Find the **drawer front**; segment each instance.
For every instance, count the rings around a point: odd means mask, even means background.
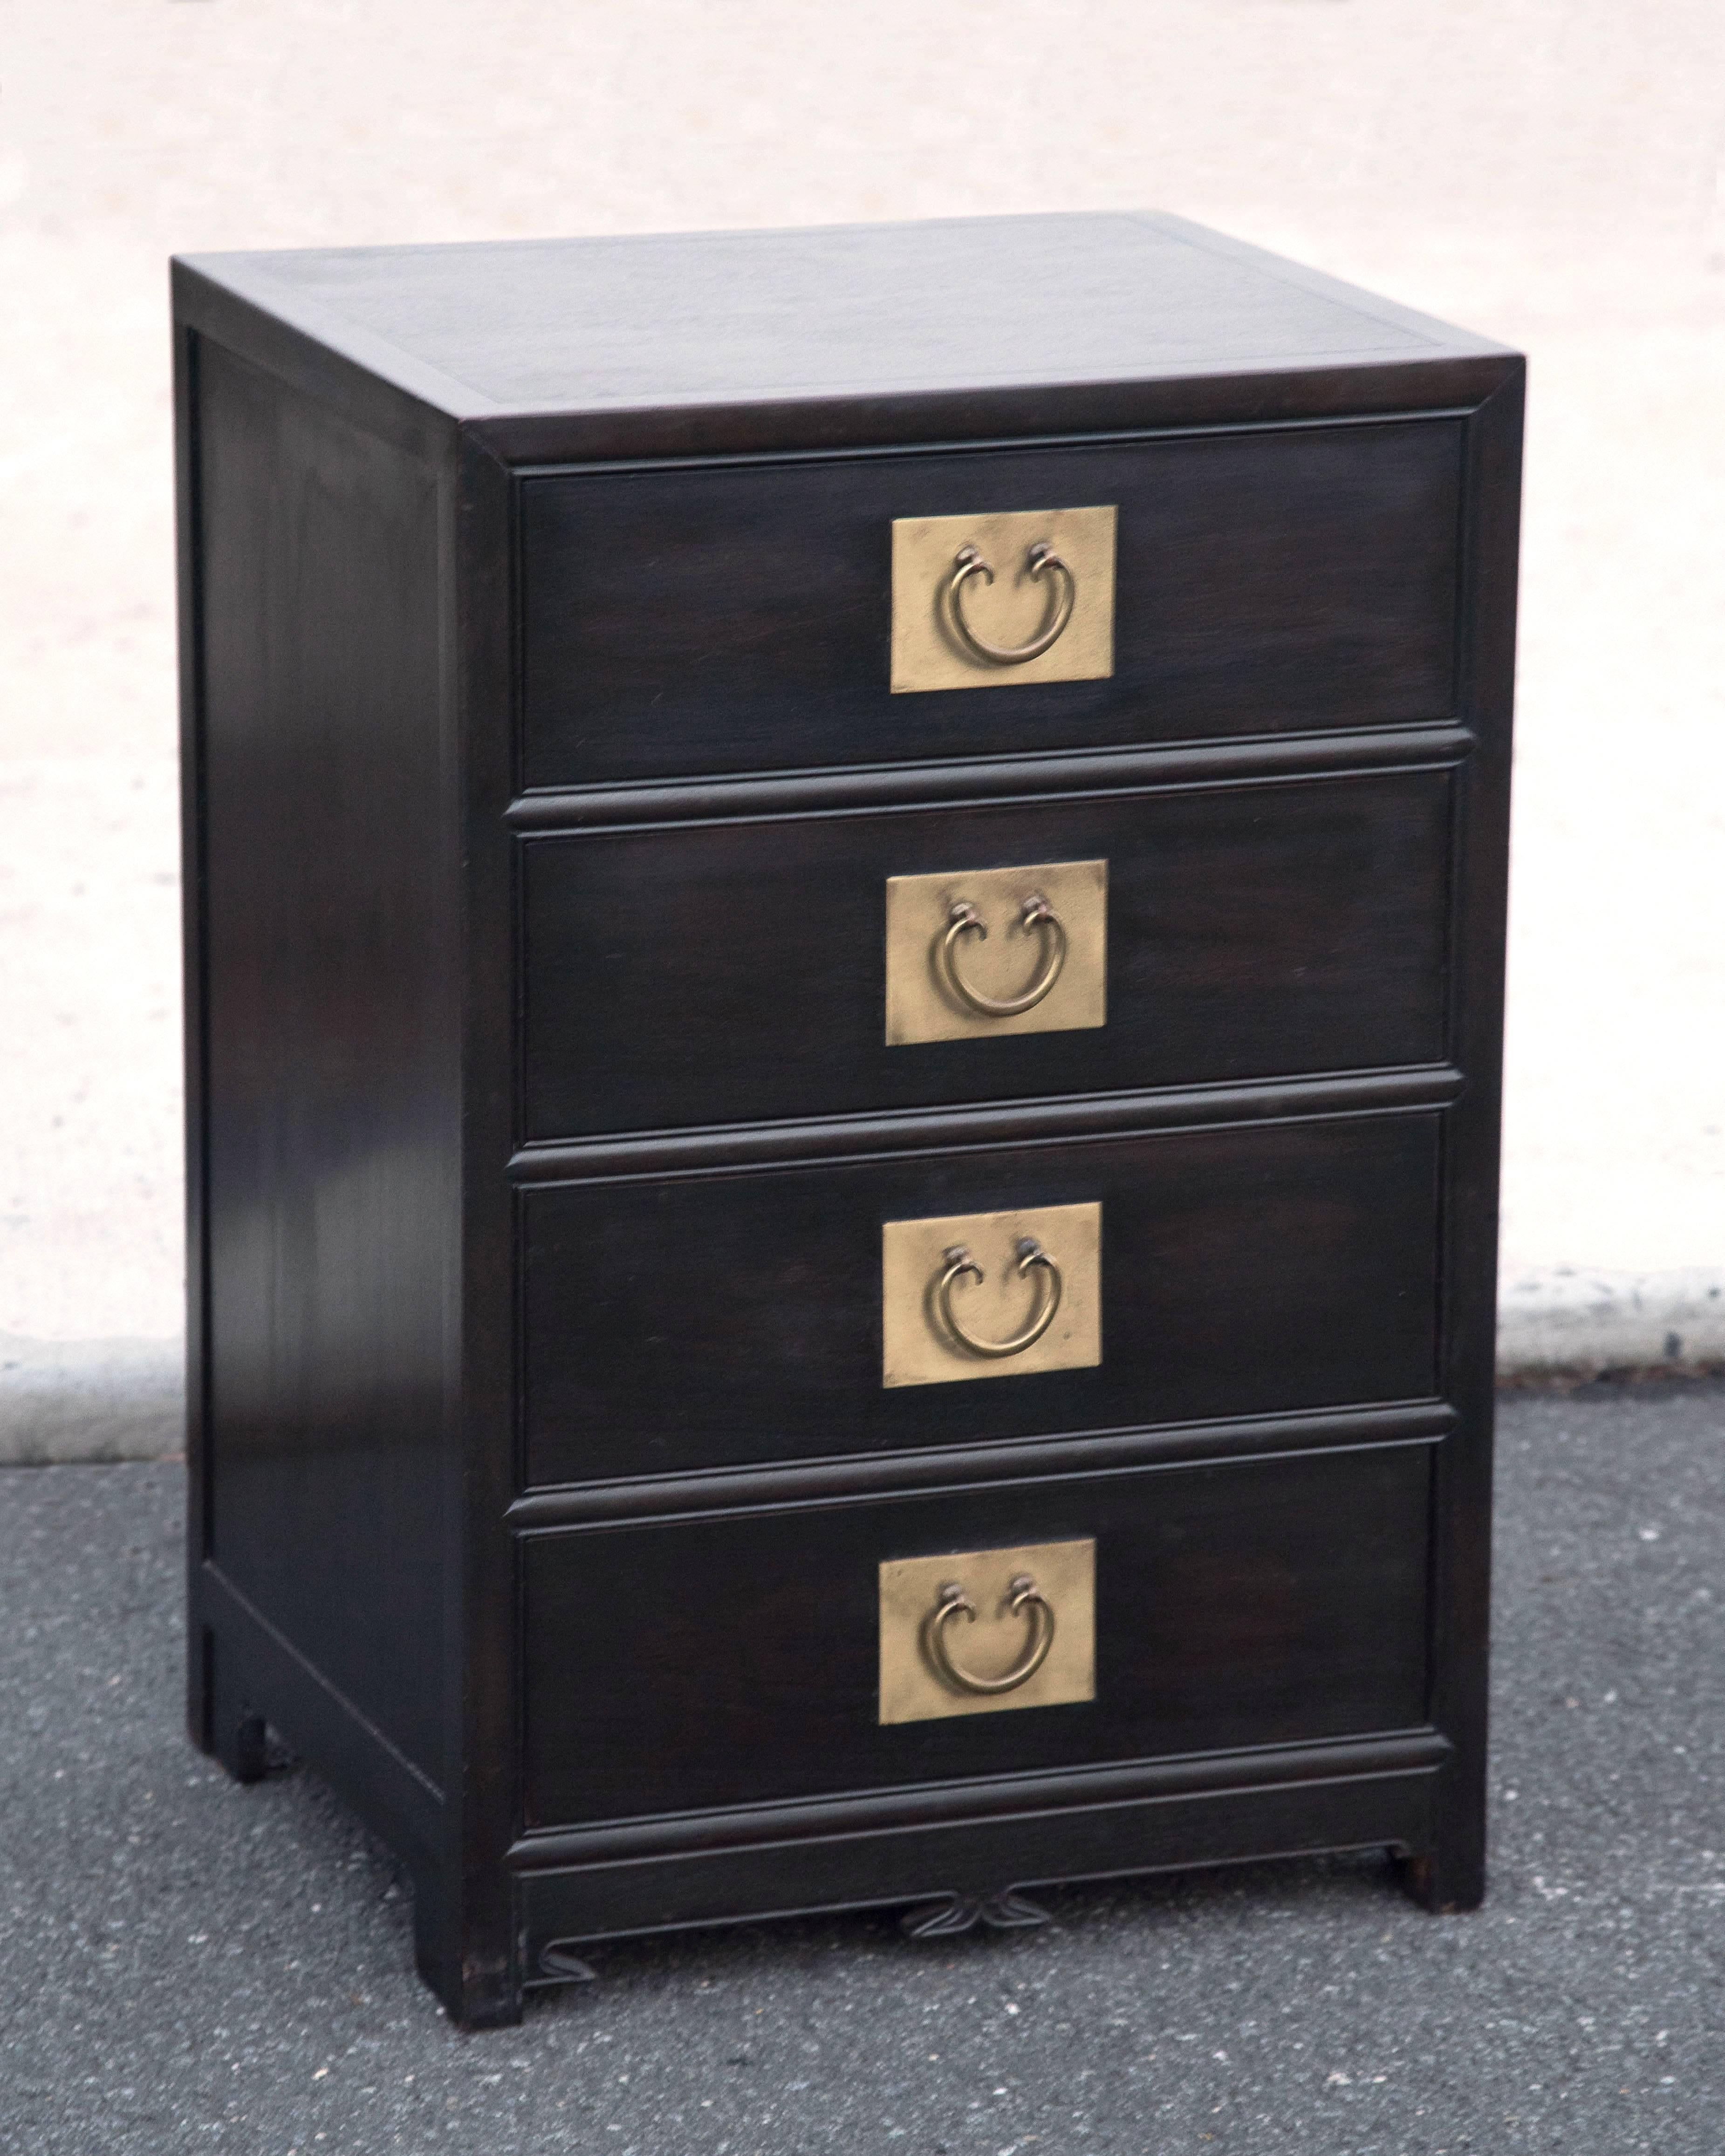
[[[716,1466],[1426,1397],[1435,1393],[1438,1114],[1425,1111],[706,1177],[529,1187],[520,1194],[526,1481],[536,1486]],[[967,1382],[886,1383],[883,1324],[883,1230],[891,1222],[1099,1206],[1100,1362]],[[1012,1259],[983,1240],[973,1254],[988,1275]]]
[[[1443,1056],[1452,772],[1414,770],[1071,803],[603,834],[524,840],[524,1130],[532,1138],[1421,1064]],[[927,896],[914,879],[937,878],[993,923],[987,945],[968,937],[954,957],[978,982],[998,951],[1003,991],[1032,976],[1047,946],[1014,917],[1009,886],[986,873],[1017,864],[1091,872],[1101,891],[1058,896],[1073,927],[1063,978],[1041,1006],[995,1028],[984,1018],[953,1024],[959,1039],[888,1041],[888,886]],[[935,983],[942,913],[917,952],[931,1008],[953,998]]]
[[[1430,1449],[1409,1445],[962,1491],[912,1499],[531,1537],[523,1544],[526,1804],[530,1826],[808,1795],[835,1790],[1331,1738],[1417,1727],[1425,1717]],[[952,1553],[954,1579],[986,1580],[988,1554],[1024,1546],[1032,1568],[1043,1558],[1052,1623],[1089,1627],[1092,1661],[1059,1686],[1067,1697],[1012,1712],[882,1717],[882,1568]],[[989,1605],[952,1652],[962,1675],[1005,1660]],[[1094,1609],[1081,1607],[1081,1581],[1049,1575],[1050,1545],[1087,1544]],[[1034,1611],[1009,1620],[1031,1638]]]
[[[1448,716],[1454,704],[1461,423],[1437,418],[1075,446],[537,475],[521,482],[525,784],[535,788],[1397,723]],[[958,686],[893,692],[893,527],[896,522],[1062,510],[1104,505],[1117,514],[1110,670],[1079,680],[1043,679],[1042,666],[980,670],[988,695]],[[1003,559],[998,585],[1027,582]]]

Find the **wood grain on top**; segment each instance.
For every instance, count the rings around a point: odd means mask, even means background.
[[[1040,382],[1082,383],[1436,358],[1495,352],[1487,342],[1172,217],[1111,213],[1047,215],[857,227],[238,254],[189,258],[185,267],[453,410],[597,410],[775,398],[869,397]]]

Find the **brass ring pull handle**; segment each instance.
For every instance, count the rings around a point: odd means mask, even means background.
[[[1076,598],[1076,581],[1065,562],[1045,542],[1038,542],[1029,549],[1026,563],[1030,578],[1040,580],[1048,571],[1055,574],[1056,595],[1053,614],[1039,634],[1019,646],[998,646],[977,635],[964,617],[964,588],[970,578],[979,576],[986,584],[994,582],[993,570],[976,547],[967,545],[958,551],[947,588],[947,607],[956,636],[971,656],[988,665],[999,666],[1023,665],[1050,649],[1062,634],[1070,619]]]
[[[1018,1241],[1018,1273],[1024,1278],[1034,1269],[1039,1272],[1037,1306],[1029,1322],[1019,1332],[1002,1342],[987,1341],[974,1337],[960,1323],[952,1308],[952,1291],[957,1280],[968,1274],[980,1285],[986,1276],[970,1257],[968,1245],[952,1245],[943,1253],[944,1268],[935,1286],[935,1303],[940,1319],[955,1343],[975,1356],[989,1359],[1005,1358],[1024,1352],[1042,1337],[1054,1319],[1061,1301],[1062,1281],[1057,1265],[1034,1237],[1025,1236]]]
[[[1034,893],[1024,901],[1020,920],[1024,931],[1037,930],[1042,941],[1042,966],[1029,987],[1017,997],[998,998],[986,995],[967,983],[959,972],[957,947],[963,936],[973,933],[984,941],[989,932],[977,907],[962,899],[952,905],[947,926],[936,947],[941,975],[957,999],[978,1014],[990,1018],[1008,1018],[1029,1011],[1047,996],[1060,976],[1066,956],[1067,942],[1065,928],[1044,896]]]
[[[962,1668],[952,1657],[948,1636],[952,1622],[961,1614],[973,1624],[977,1609],[959,1582],[949,1582],[941,1588],[937,1604],[928,1622],[927,1634],[929,1656],[940,1676],[956,1690],[982,1695],[999,1695],[1024,1684],[1043,1664],[1053,1643],[1055,1628],[1055,1613],[1028,1573],[1017,1575],[1009,1584],[1007,1609],[1014,1615],[1029,1611],[1031,1635],[1019,1659],[999,1677],[980,1677]]]

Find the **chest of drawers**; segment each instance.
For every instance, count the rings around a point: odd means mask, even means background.
[[[1383,1846],[1435,1908],[1481,1894],[1498,1070],[1522,383],[1516,355],[1170,218],[1097,215],[814,233],[226,256],[176,264],[187,929],[192,1733],[244,1780],[272,1726],[396,1848],[413,1875],[420,1967],[460,2022],[504,2021],[606,1936],[799,1910],[902,1903],[914,1930],[1031,1921],[1035,1884],[1307,1851]]]

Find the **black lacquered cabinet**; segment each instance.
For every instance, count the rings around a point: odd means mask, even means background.
[[[1522,362],[1500,348],[1167,218],[1098,215],[809,233],[228,256],[176,264],[185,783],[191,1380],[191,1728],[242,1779],[274,1727],[398,1851],[413,1875],[420,1967],[461,2022],[501,2022],[606,1936],[799,1910],[901,1903],[913,1931],[1031,1920],[1037,1883],[1322,1849],[1383,1846],[1434,1908],[1481,1894],[1498,1080]]]

